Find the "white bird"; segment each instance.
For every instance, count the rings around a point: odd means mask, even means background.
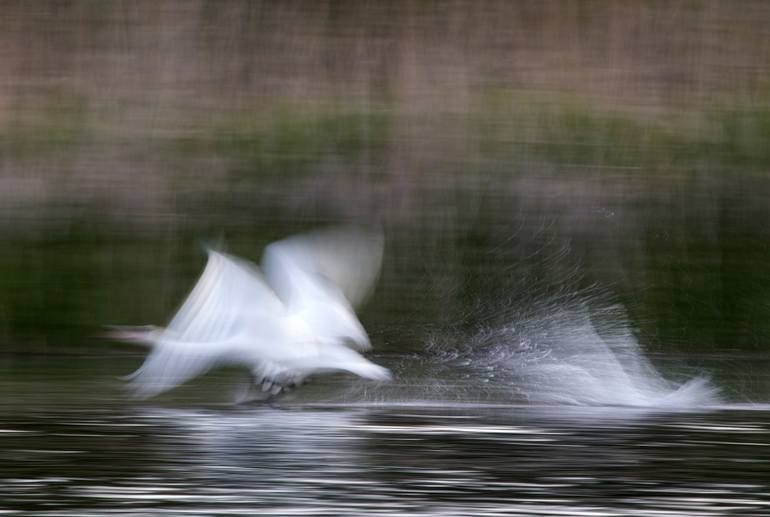
[[[368,336],[352,308],[366,296],[379,272],[382,255],[383,237],[347,228],[337,228],[287,238],[269,245],[264,252],[260,269],[252,263],[218,251],[209,250],[207,265],[193,290],[166,328],[147,327],[117,330],[111,334],[114,338],[150,345],[151,351],[142,366],[128,377],[138,397],[147,398],[175,387],[218,366],[246,366],[263,391],[275,394],[302,381],[311,374],[343,371],[374,380],[390,380],[390,371],[366,359],[359,352],[371,348]]]

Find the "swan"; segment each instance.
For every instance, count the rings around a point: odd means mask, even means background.
[[[143,364],[127,378],[136,396],[146,399],[173,388],[219,366],[245,366],[251,373],[253,382],[269,395],[275,395],[303,382],[307,376],[318,373],[347,372],[365,378],[379,381],[391,379],[390,371],[366,359],[360,353],[371,348],[370,339],[353,309],[368,293],[378,275],[382,257],[383,240],[381,235],[350,228],[335,228],[287,237],[265,247],[260,266],[217,250],[207,249],[208,261],[197,283],[167,327],[117,327],[109,333],[114,339],[147,345],[150,351]]]

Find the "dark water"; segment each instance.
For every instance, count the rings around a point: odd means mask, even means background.
[[[770,515],[770,406],[723,402],[707,407],[668,410],[614,406],[535,405],[516,402],[506,384],[483,388],[452,369],[444,369],[444,392],[435,390],[439,379],[421,380],[406,367],[404,358],[378,357],[403,377],[390,385],[362,384],[346,376],[320,379],[273,403],[230,404],[230,389],[238,382],[237,372],[221,372],[151,402],[128,400],[115,374],[133,366],[139,357],[81,360],[62,358],[8,359],[18,374],[3,383],[4,399],[0,409],[0,509],[4,515],[66,516],[137,515],[599,515]],[[756,359],[733,358],[732,365],[756,363]],[[425,365],[413,365],[413,370],[426,371]]]
[[[121,408],[98,406],[90,408],[67,408],[2,417],[2,509],[8,515],[246,515],[263,514],[304,515],[768,515],[770,510],[768,410],[723,409],[705,412],[659,413],[620,409],[568,409],[513,407],[335,407],[322,409],[303,406],[208,409]]]

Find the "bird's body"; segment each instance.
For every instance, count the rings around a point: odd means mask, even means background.
[[[384,380],[390,377],[388,370],[369,361],[358,352],[371,348],[368,337],[353,309],[353,303],[358,303],[376,278],[381,258],[382,241],[357,232],[337,230],[293,237],[271,244],[265,251],[260,269],[251,263],[210,249],[207,266],[190,295],[165,329],[117,330],[116,338],[148,344],[152,349],[143,365],[129,377],[138,396],[150,397],[179,385],[217,366],[245,366],[263,390],[275,394],[287,387],[300,383],[310,374],[341,371],[376,380]]]

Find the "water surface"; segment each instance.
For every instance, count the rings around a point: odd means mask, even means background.
[[[228,391],[241,380],[237,372],[222,371],[160,398],[144,402],[128,400],[114,374],[137,363],[140,357],[117,357],[109,362],[76,360],[74,368],[61,368],[62,357],[41,359],[31,366],[28,359],[14,361],[19,372],[27,362],[27,374],[3,382],[4,401],[0,407],[0,506],[5,515],[66,516],[138,515],[572,515],[767,515],[770,511],[770,406],[728,402],[689,410],[609,406],[537,405],[514,401],[506,385],[482,388],[453,369],[444,370],[446,384],[443,391],[403,367],[405,358],[376,358],[405,374],[391,385],[361,384],[347,376],[318,379],[287,397],[268,403],[230,404]],[[49,371],[34,375],[46,361]]]

